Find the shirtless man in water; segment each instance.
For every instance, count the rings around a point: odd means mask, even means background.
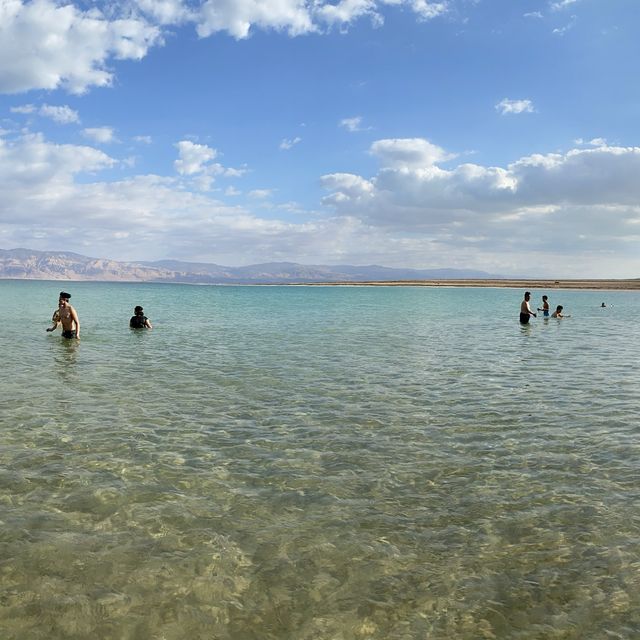
[[[526,291],[524,295],[524,298],[521,304],[520,311],[520,323],[525,324],[529,323],[530,316],[537,317],[535,313],[531,310],[529,303],[530,299],[530,292]]]
[[[59,303],[59,311],[52,317],[53,326],[47,329],[48,332],[53,331],[57,328],[58,324],[62,323],[62,337],[69,339],[80,339],[80,323],[77,313],[69,301],[71,296],[65,292],[60,292]]]

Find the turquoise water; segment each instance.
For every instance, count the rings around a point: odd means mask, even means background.
[[[624,292],[532,291],[536,307],[543,292],[574,317],[563,320],[534,319],[527,328],[517,322],[521,290],[435,288],[229,287],[0,281],[6,314],[0,374],[0,638],[4,639],[293,639],[298,640],[636,638],[640,635],[640,372],[640,294]],[[69,291],[82,323],[82,340],[76,343],[45,332],[62,288]],[[135,304],[142,304],[154,325],[152,332],[130,332],[126,326]]]

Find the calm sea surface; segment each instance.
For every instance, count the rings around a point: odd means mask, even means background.
[[[435,288],[235,287],[0,281],[5,316],[0,382],[0,639],[321,640],[634,639],[640,632],[640,294],[623,292],[532,291],[535,307],[544,293],[574,317],[562,320],[536,318],[524,329],[517,320],[522,290]],[[69,291],[82,323],[82,341],[67,341],[46,331],[61,288]],[[155,327],[151,332],[131,332],[127,324],[135,304],[142,304]]]

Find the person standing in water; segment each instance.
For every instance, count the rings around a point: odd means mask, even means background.
[[[129,325],[131,329],[140,329],[144,328],[148,329],[152,329],[152,326],[148,318],[144,315],[144,311],[142,306],[136,306],[134,309],[134,316],[131,317]]]
[[[62,337],[68,339],[80,339],[80,322],[76,311],[70,303],[71,294],[61,291],[59,297],[59,306],[58,311],[54,313],[52,318],[53,326],[47,329],[48,332],[54,331],[60,323],[62,325]]]
[[[543,316],[545,317],[549,317],[549,313],[550,309],[548,301],[548,296],[543,294],[542,299],[543,303],[543,307],[536,310],[541,311],[543,311]]]
[[[524,295],[524,298],[521,304],[520,311],[520,323],[525,324],[529,323],[530,316],[537,317],[536,313],[532,311],[529,304],[530,297],[531,293],[527,291]]]

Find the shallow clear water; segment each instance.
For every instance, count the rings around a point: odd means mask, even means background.
[[[640,634],[640,373],[640,293],[549,291],[551,305],[563,304],[573,318],[517,323],[522,290],[437,288],[229,287],[0,281],[6,312],[0,378],[0,637],[9,639],[349,639],[634,638]],[[76,343],[45,332],[60,289],[69,290],[82,322],[82,340]],[[135,304],[142,304],[155,326],[152,332],[130,332],[126,326]],[[533,291],[534,306],[544,291]]]

